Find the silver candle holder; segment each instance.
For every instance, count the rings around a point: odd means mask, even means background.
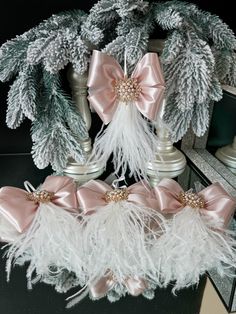
[[[83,164],[76,162],[73,158],[69,158],[67,166],[64,170],[64,175],[71,177],[76,180],[78,184],[82,184],[92,179],[96,179],[103,173],[105,169],[101,162],[95,160],[89,162],[89,158],[92,150],[92,146],[91,137],[85,140],[81,140],[78,136],[78,141],[81,145],[88,160]],[[87,81],[88,75],[85,73],[81,75],[76,72],[71,66],[67,74],[68,80],[71,88],[72,94],[72,98],[77,108],[84,120],[86,124],[87,129],[89,132],[91,125],[91,114],[87,98]]]
[[[219,148],[216,152],[216,157],[228,168],[235,174],[236,174],[236,136],[235,136],[232,144]]]
[[[235,135],[232,143],[218,149],[215,154],[216,158],[222,162],[229,170],[235,174],[236,174],[236,135]],[[226,91],[232,95],[235,99],[236,93],[236,88],[232,86],[223,84],[225,85],[222,85],[222,89]]]
[[[173,146],[173,144],[170,139],[170,134],[167,128],[163,122],[162,118],[164,111],[165,104],[165,100],[164,100],[161,107],[159,115],[157,119],[156,125],[156,129],[158,140],[158,145],[156,148],[156,155],[155,159],[149,162],[147,166],[147,176],[148,174],[150,185],[154,186],[159,183],[162,178],[172,178],[176,177],[181,174],[184,170],[186,165],[186,159],[183,153]]]

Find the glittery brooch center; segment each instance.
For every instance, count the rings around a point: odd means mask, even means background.
[[[53,192],[49,192],[45,190],[41,190],[43,191],[39,191],[29,192],[28,195],[28,199],[36,203],[47,203],[51,201],[52,201],[54,194]]]
[[[138,99],[142,90],[142,89],[137,80],[138,79],[133,78],[129,78],[125,77],[124,79],[120,79],[115,81],[115,84],[114,89],[118,99],[124,102],[134,101]]]
[[[129,195],[129,193],[127,189],[126,188],[124,189],[116,189],[111,191],[107,191],[105,194],[105,200],[107,203],[112,202],[118,202],[123,200],[127,200]]]
[[[179,199],[182,205],[187,206],[189,206],[193,208],[204,208],[205,206],[205,202],[203,198],[199,195],[197,193],[187,192],[181,192],[179,196]]]

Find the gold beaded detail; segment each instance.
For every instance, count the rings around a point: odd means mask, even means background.
[[[134,101],[138,99],[142,90],[141,86],[138,83],[137,79],[133,78],[129,78],[125,77],[124,79],[120,79],[115,81],[115,83],[114,90],[119,100],[123,101],[124,102]]]
[[[28,195],[28,199],[36,203],[46,203],[50,202],[53,198],[54,194],[53,192],[49,192],[45,190],[41,190],[43,191],[39,191],[29,192]]]
[[[183,206],[189,206],[193,208],[204,208],[205,206],[205,202],[203,198],[199,195],[197,193],[187,192],[181,192],[179,196],[179,199]]]
[[[107,203],[112,202],[118,202],[123,200],[127,200],[128,198],[129,193],[127,189],[126,188],[124,189],[116,189],[111,191],[107,191],[105,194],[105,200]]]

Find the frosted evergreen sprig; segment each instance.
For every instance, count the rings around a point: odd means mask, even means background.
[[[19,75],[12,84],[8,93],[7,103],[8,105],[6,115],[6,123],[8,127],[14,129],[20,126],[25,117],[21,107],[20,96],[21,79],[20,75]]]
[[[176,29],[180,28],[183,24],[183,17],[181,16],[181,12],[175,8],[175,2],[167,1],[169,2],[163,3],[155,3],[153,6],[155,13],[154,17],[156,22],[160,25],[162,29],[167,30]]]
[[[17,77],[9,89],[7,101],[8,105],[6,120],[7,126],[14,129],[18,127],[23,121],[25,117],[33,121],[36,117],[37,112],[38,94],[38,90],[40,83],[40,76],[38,70],[38,68],[29,66],[25,66],[19,73]]]
[[[185,134],[191,125],[194,132],[197,136],[202,136],[207,130],[209,123],[209,102],[205,102],[204,105],[199,104],[195,104],[191,109],[186,110],[183,112],[179,110],[176,101],[175,93],[174,95],[173,93],[169,99],[169,104],[165,108],[163,119],[169,129],[172,139],[175,142],[179,141]]]
[[[6,81],[16,76],[15,80],[12,84],[9,91],[7,100],[8,106],[6,117],[6,122],[9,128],[17,128],[26,117],[33,121],[32,130],[32,136],[33,144],[32,153],[36,166],[43,168],[51,164],[54,170],[61,172],[66,165],[69,156],[80,162],[84,161],[84,154],[79,141],[80,140],[88,137],[84,121],[68,96],[66,96],[60,85],[58,73],[64,66],[70,62],[79,71],[84,71],[87,66],[88,56],[85,44],[77,38],[80,32],[80,28],[87,15],[81,11],[76,11],[64,12],[49,18],[27,32],[3,44],[0,50],[0,80]],[[51,75],[47,72],[56,73],[55,75]]]
[[[226,75],[224,81],[223,79],[223,83],[236,87],[236,53],[234,52],[232,52],[230,66],[229,64],[229,69]]]
[[[15,38],[15,39],[7,41],[7,42],[3,44],[0,48],[0,79],[3,83],[9,80],[16,75],[21,69],[24,66],[27,52],[28,46],[31,40],[32,31],[29,31],[29,32]]]
[[[211,50],[208,44],[191,32],[186,34],[184,42],[176,57],[170,62],[168,57],[166,64],[163,56],[162,60],[164,67],[165,78],[167,83],[167,98],[174,92],[177,98],[176,101],[178,108],[182,111],[190,109],[197,103],[199,104],[203,103],[208,99],[212,84],[212,78],[214,71],[214,58]]]
[[[29,45],[27,52],[27,62],[32,65],[42,63],[47,71],[51,73],[56,73],[65,67],[69,62],[74,61],[73,64],[77,63],[75,60],[80,58],[84,59],[84,55],[78,54],[77,55],[73,54],[73,48],[75,45],[74,43],[79,35],[81,30],[81,26],[84,21],[84,14],[81,13],[81,11],[72,11],[55,17],[48,20],[54,22],[53,27],[55,22],[56,17],[60,22],[60,27],[56,28],[54,27],[49,33],[46,29],[43,33],[41,30],[39,37]],[[81,40],[81,45],[85,46],[85,44]],[[72,60],[71,55],[75,58]]]
[[[167,100],[166,111],[164,118],[170,129],[174,142],[180,139],[186,133],[191,123],[193,130],[197,136],[202,136],[207,129],[209,118],[209,103],[212,101],[219,101],[222,97],[222,89],[220,83],[235,85],[235,67],[234,52],[236,40],[233,33],[226,24],[222,22],[220,18],[207,12],[200,11],[196,5],[178,1],[167,1],[169,2],[153,4],[155,19],[162,28],[169,31],[161,58],[163,66],[167,87]]]
[[[204,12],[200,10],[194,13],[191,17],[196,24],[201,25],[201,26],[204,32],[204,35],[211,39],[212,39],[215,48],[220,49],[230,49],[228,50],[236,49],[236,40],[235,36],[233,32],[228,26],[228,25],[221,20],[218,16],[211,14],[208,12]]]
[[[78,137],[79,135],[81,140],[86,139],[88,135],[85,123],[81,123],[81,118],[70,99],[64,93],[61,89],[59,75],[57,74],[52,75],[45,71],[44,70],[43,81],[44,85],[40,102],[41,104],[39,113],[37,119],[33,122],[32,129],[32,138],[33,142],[32,153],[34,161],[37,167],[41,169],[51,164],[54,170],[60,172],[65,168],[69,157],[73,158],[77,161],[81,163],[85,161],[83,151]]]
[[[143,14],[147,13],[149,5],[148,1],[140,0],[117,0],[117,11],[120,17],[126,17],[132,14],[133,16],[133,12],[142,12]]]
[[[128,17],[125,15],[118,23],[116,28],[117,36],[115,40],[106,45],[103,51],[109,54],[114,56],[121,64],[124,62],[124,57],[126,52],[128,70],[131,72],[136,64],[146,52],[148,47],[149,35],[153,29],[154,25],[152,19],[152,12],[150,11],[144,15],[142,10],[132,17]]]
[[[73,39],[73,34],[71,34],[71,38],[68,42],[69,47],[68,52],[69,61],[72,65],[75,71],[81,74],[82,74],[87,71],[90,58],[91,51],[86,43],[82,40],[81,36],[74,36],[74,38]]]
[[[28,48],[36,41],[37,42],[33,45],[41,47],[41,54],[45,53],[43,45],[45,42],[49,43],[53,39],[54,39],[58,31],[63,27],[70,26],[79,30],[79,28],[83,22],[86,16],[86,14],[79,10],[74,11],[64,12],[57,15],[53,15],[48,19],[44,21],[37,26],[17,37],[4,43],[0,48],[0,80],[4,82],[9,80],[18,73],[21,69],[29,60],[27,61]],[[37,59],[35,55],[36,60],[28,63],[34,64],[38,64]]]
[[[166,64],[171,64],[180,53],[180,51],[184,48],[185,44],[185,37],[184,33],[178,30],[174,30],[167,38],[165,41],[165,44],[162,53],[162,61]]]
[[[19,91],[21,109],[25,117],[33,121],[36,119],[37,113],[38,102],[39,92],[39,87],[41,78],[40,73],[38,70],[38,67],[33,67],[29,65],[23,69],[23,71],[19,74],[21,78],[21,85]]]

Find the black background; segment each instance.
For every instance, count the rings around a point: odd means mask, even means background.
[[[197,314],[200,305],[205,279],[202,280],[197,291],[193,290],[192,288],[184,290],[176,297],[171,296],[170,289],[158,291],[157,296],[154,301],[147,301],[140,297],[136,299],[128,297],[115,304],[111,304],[105,300],[97,302],[93,302],[86,300],[77,307],[68,312],[64,310],[65,303],[64,296],[59,295],[51,288],[45,285],[37,285],[32,292],[28,292],[26,288],[25,272],[18,268],[14,270],[9,284],[5,283],[4,262],[0,261],[0,314],[55,314],[69,313],[94,314],[116,314],[120,313],[129,314],[143,313],[172,314]],[[21,127],[15,130],[8,129],[5,124],[7,91],[10,83],[0,83],[0,186],[5,185],[10,185],[21,186],[20,180],[27,179],[31,179],[32,183],[39,183],[46,174],[50,172],[50,169],[42,170],[37,170],[33,164],[29,153],[31,149],[30,129],[30,125],[29,121],[25,121]],[[7,40],[21,34],[50,16],[55,13],[65,10],[77,8],[88,11],[96,1],[49,0],[45,1],[34,0],[20,1],[10,1],[2,0],[0,3],[0,45]],[[234,1],[221,1],[217,5],[215,1],[198,0],[190,2],[198,4],[200,8],[207,10],[218,15],[235,31],[236,29],[236,22],[234,19]],[[24,178],[27,173],[30,177]],[[28,155],[20,155],[27,153]]]

